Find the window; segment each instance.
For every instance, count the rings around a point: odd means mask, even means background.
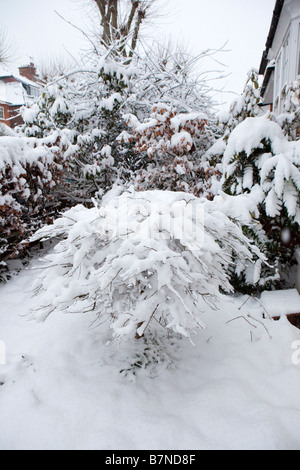
[[[5,119],[4,110],[4,108],[0,106],[0,119]]]
[[[282,80],[281,87],[285,86],[287,84],[289,73],[288,75],[289,69],[289,58],[290,52],[289,48],[290,40],[290,35],[288,35],[283,47],[283,54],[282,73]]]
[[[281,77],[282,59],[282,54],[281,52],[276,62],[275,81],[275,95],[276,97],[279,95],[281,86]]]
[[[26,93],[28,96],[29,97],[39,98],[40,94],[40,91],[39,87],[37,87],[30,85],[22,83],[24,90],[25,88]]]
[[[285,41],[276,63],[275,88],[275,96],[278,97],[282,91],[283,87],[287,84],[289,76],[289,66],[290,44],[290,35],[289,33]]]
[[[28,93],[29,95],[34,97],[37,98],[40,96],[39,88],[31,86],[29,86],[29,90]]]

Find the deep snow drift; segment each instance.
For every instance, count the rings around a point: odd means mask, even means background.
[[[79,315],[68,315],[56,312],[44,323],[37,323],[28,317],[29,309],[36,300],[31,298],[30,290],[37,270],[25,270],[6,285],[0,287],[0,340],[6,344],[6,365],[0,365],[0,449],[173,449],[300,449],[300,332],[284,318],[277,322],[270,319],[263,320],[263,310],[259,303],[245,297],[236,298],[224,297],[217,312],[207,312],[205,320],[208,327],[194,339],[195,347],[186,339],[173,339],[173,346],[163,341],[167,348],[164,357],[165,361],[152,368],[140,369],[136,375],[119,373],[134,361],[135,354],[144,350],[141,341],[127,342],[118,349],[113,345],[105,346],[105,325],[97,326],[93,323],[93,314]]]

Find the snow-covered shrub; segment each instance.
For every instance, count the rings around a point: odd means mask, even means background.
[[[150,117],[145,119],[143,123],[139,122],[138,118],[131,114],[125,115],[124,118],[133,133],[131,137],[135,143],[135,150],[138,152],[146,151],[151,159],[155,153],[162,154],[170,151],[174,155],[181,156],[190,152],[195,144],[195,137],[199,137],[200,133],[202,133],[206,124],[206,116],[202,113],[178,113],[169,105],[165,103],[156,103],[153,107]]]
[[[223,138],[227,140],[230,134],[235,128],[239,124],[249,117],[255,117],[260,114],[260,110],[259,106],[262,102],[260,91],[258,71],[254,68],[249,71],[243,93],[231,103],[230,107],[228,112],[223,112],[219,113],[219,124],[222,128],[224,134]]]
[[[215,180],[220,179],[220,172],[218,168],[210,166],[207,160],[201,157],[199,149],[206,133],[206,116],[202,113],[197,112],[191,113],[179,113],[167,103],[156,103],[153,107],[151,115],[141,123],[134,114],[123,116],[132,133],[123,132],[118,138],[121,142],[131,141],[134,145],[133,150],[138,154],[146,154],[143,159],[149,164],[135,173],[134,184],[137,190],[142,191],[155,189],[185,192],[189,192],[197,196],[204,196],[212,199],[214,194],[213,186]]]
[[[7,136],[15,136],[15,131],[6,125],[7,124],[0,123],[0,137]]]
[[[39,228],[46,223],[51,221],[55,212],[55,207],[53,203],[53,191],[61,178],[62,167],[54,135],[52,139],[48,138],[43,139],[15,137],[0,137],[0,179],[1,183],[0,190],[0,260],[3,268],[6,264],[6,260],[19,254],[26,246],[24,240],[30,236]]]
[[[280,127],[277,123],[271,121],[268,116],[248,118],[234,129],[230,135],[224,155],[223,164],[223,190],[230,195],[248,194],[250,198],[254,199],[259,209],[259,216],[257,221],[254,220],[252,226],[248,227],[246,233],[253,238],[260,247],[267,255],[271,264],[282,271],[289,269],[293,262],[294,252],[300,242],[299,234],[300,214],[300,141],[288,141]],[[288,231],[289,237],[284,236]],[[269,280],[270,272],[266,275]]]
[[[61,85],[55,84],[44,88],[43,92],[36,102],[29,108],[22,108],[22,116],[24,121],[23,132],[27,137],[33,137],[42,138],[50,135],[55,130],[63,129],[68,126],[73,116],[74,108],[65,93]]]
[[[177,157],[166,153],[164,157],[159,159],[159,162],[151,162],[146,169],[141,169],[137,174],[133,182],[137,191],[153,190],[155,189],[173,191],[187,192],[199,197],[205,197],[211,201],[217,192],[219,185],[221,174],[220,169],[212,166],[203,159],[198,159],[187,156]]]
[[[39,100],[30,108],[23,110],[24,125],[23,130],[26,136],[44,137],[58,132],[60,153],[64,161],[64,177],[65,183],[61,188],[61,200],[65,200],[65,205],[69,207],[77,203],[89,204],[94,196],[107,191],[127,170],[127,163],[123,152],[119,149],[120,145],[116,138],[125,127],[120,111],[121,107],[127,99],[129,82],[134,70],[131,67],[104,58],[93,63],[85,70],[79,70],[58,79],[56,83],[47,86]]]
[[[78,205],[66,213],[52,225],[39,230],[33,239],[41,240],[59,237],[64,238],[56,247],[54,253],[47,256],[41,269],[41,273],[34,287],[39,307],[37,317],[44,319],[56,309],[70,313],[94,312],[101,322],[107,321],[114,338],[142,337],[155,324],[190,338],[198,328],[205,328],[201,316],[202,312],[216,307],[221,292],[233,292],[227,273],[234,256],[238,272],[243,265],[252,263],[253,255],[260,257],[258,249],[250,244],[239,226],[233,222],[212,202],[197,198],[189,194],[164,191],[135,192],[131,191],[115,197],[107,198],[102,206],[88,209]]]
[[[278,116],[273,115],[272,117],[281,127],[285,135],[291,140],[295,140],[296,137],[299,138],[299,134],[300,126],[299,128],[300,120],[300,85],[299,81],[294,81],[290,86],[286,94],[286,99],[284,105],[284,112]]]
[[[23,131],[27,136],[44,137],[58,131],[60,135],[60,149],[65,162],[64,180],[66,184],[62,186],[60,199],[65,201],[67,207],[79,203],[90,204],[93,197],[103,196],[116,182],[129,186],[141,170],[145,170],[150,161],[151,149],[149,143],[157,149],[169,147],[176,156],[184,156],[194,150],[194,137],[196,137],[203,153],[214,141],[215,120],[212,111],[213,103],[208,92],[208,79],[192,71],[193,65],[199,60],[206,57],[208,50],[196,58],[186,54],[174,57],[170,52],[164,60],[153,60],[151,47],[142,55],[133,55],[130,60],[119,53],[120,43],[108,51],[95,47],[94,53],[88,59],[84,58],[82,67],[61,77],[47,86],[37,103],[31,108],[24,110],[23,117],[25,124]],[[123,115],[131,115],[144,126],[145,132],[137,133],[134,143]],[[146,126],[155,103],[157,108],[155,126]],[[160,102],[166,103],[166,113],[160,113],[158,107]],[[171,117],[172,109],[177,111]],[[166,121],[164,127],[162,121],[163,117]],[[147,143],[141,143],[144,137]],[[161,132],[164,137],[159,138]]]
[[[230,106],[228,111],[219,112],[217,118],[217,126],[214,132],[215,140],[210,147],[206,149],[204,156],[206,167],[210,168],[209,174],[207,180],[210,189],[209,193],[214,196],[218,193],[222,186],[221,181],[221,177],[223,173],[223,157],[227,147],[228,140],[233,130],[246,119],[250,117],[255,117],[260,114],[260,110],[259,106],[262,102],[260,94],[260,88],[259,84],[258,71],[254,68],[249,71],[243,92],[240,96],[234,99]],[[207,192],[204,192],[203,196],[207,196]]]

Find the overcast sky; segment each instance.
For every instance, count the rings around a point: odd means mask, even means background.
[[[254,67],[258,69],[266,41],[276,0],[169,0],[169,7],[170,17],[158,18],[158,24],[154,25],[151,34],[155,37],[166,37],[170,35],[175,39],[179,38],[196,53],[208,48],[218,49],[227,42],[226,49],[230,51],[217,56],[227,67],[222,69],[231,76],[221,82],[219,86],[230,92],[241,94],[248,70]],[[14,38],[18,54],[18,63],[28,62],[30,57],[37,61],[46,56],[62,53],[66,50],[75,55],[79,49],[83,47],[83,38],[81,34],[56,15],[55,9],[66,19],[83,28],[88,24],[88,11],[82,7],[88,0],[0,0],[0,26],[6,29],[9,37]],[[231,99],[231,95],[224,93],[218,96],[218,100],[227,102]],[[212,63],[210,67],[215,68],[216,64]]]

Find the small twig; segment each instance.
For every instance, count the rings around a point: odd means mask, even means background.
[[[241,318],[245,320],[246,322],[252,326],[252,327],[257,328],[257,326],[252,324],[247,318],[244,317],[246,316],[240,315],[242,316],[238,316],[226,322],[226,324],[230,323],[231,322]]]
[[[253,297],[259,304],[263,309],[266,314],[269,318],[269,319],[273,319],[273,318],[270,314],[266,309],[262,303],[263,302],[261,302],[255,297]]]
[[[272,337],[269,332],[269,331],[262,321],[258,320],[254,318],[249,314],[248,316],[253,320],[258,322],[258,323],[262,324],[262,325],[266,331],[267,333],[271,340],[272,338]]]
[[[251,295],[249,295],[245,301],[243,303],[238,309],[240,311],[242,308],[248,301],[251,297]]]

